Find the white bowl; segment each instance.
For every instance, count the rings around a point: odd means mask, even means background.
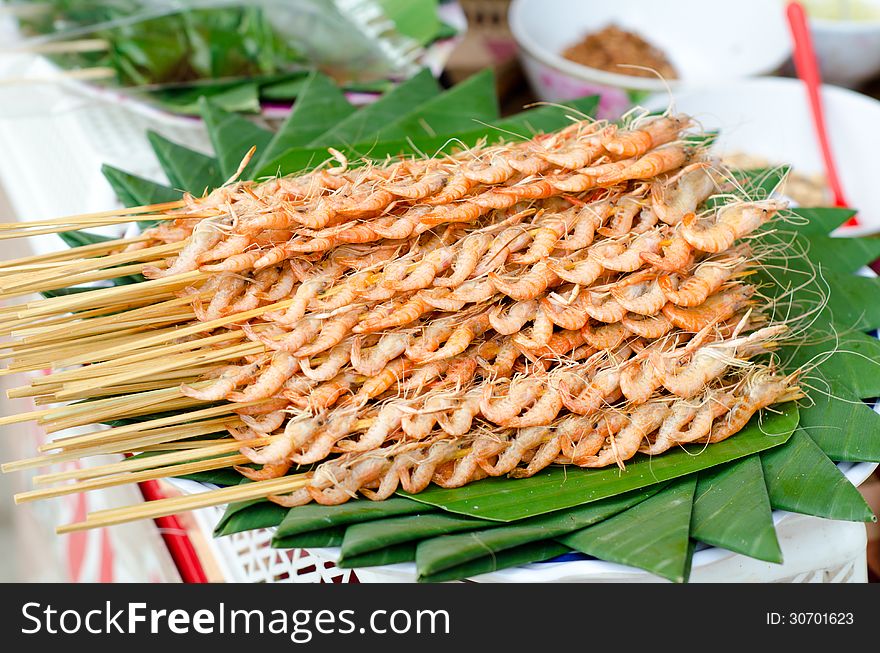
[[[608,72],[588,67],[565,59],[561,53],[568,46],[612,23],[639,34],[664,52],[678,72],[680,79],[668,83],[675,88],[716,83],[773,72],[786,60],[790,51],[790,40],[784,20],[782,3],[763,0],[741,0],[735,3],[706,2],[701,0],[676,0],[673,4],[653,0],[619,0],[615,2],[573,2],[569,0],[513,0],[509,13],[510,28],[519,48],[524,69],[535,93],[542,101],[559,101],[596,93],[601,96],[600,117],[616,117],[648,93],[664,90],[667,86],[663,80]]]
[[[720,135],[715,148],[719,153],[746,153],[765,158],[775,163],[788,163],[796,170],[810,174],[823,172],[824,168],[811,119],[804,87],[798,80],[783,78],[759,78],[697,90],[684,90],[674,95],[675,109],[693,116],[707,129],[720,129]],[[831,145],[845,194],[852,207],[858,210],[859,226],[838,229],[840,235],[853,236],[880,233],[880,195],[877,191],[877,147],[880,142],[877,125],[880,125],[880,102],[852,91],[825,85],[822,92]],[[648,108],[665,108],[669,100],[668,94],[659,94],[645,102]]]
[[[877,15],[868,19],[853,21],[810,16],[810,26],[823,80],[829,83],[851,87],[857,86],[880,73],[880,0],[858,0],[858,4],[867,6]],[[820,4],[815,0],[807,6],[808,15],[812,6]]]

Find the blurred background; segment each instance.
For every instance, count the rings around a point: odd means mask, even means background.
[[[792,79],[791,44],[781,1],[750,0],[728,3],[679,0],[674,3],[631,0],[577,2],[561,0],[377,0],[213,2],[22,0],[0,2],[0,71],[0,215],[25,220],[104,209],[117,204],[113,190],[99,172],[105,162],[157,179],[163,175],[144,134],[151,129],[196,149],[211,150],[197,115],[200,95],[261,125],[276,126],[289,113],[308,70],[315,67],[332,76],[353,103],[368,103],[424,66],[449,87],[488,67],[495,71],[498,100],[505,115],[537,101],[554,102],[595,94],[600,95],[599,117],[615,119],[639,102],[662,109],[674,95],[677,105],[712,126],[724,124],[725,153],[734,158],[746,151],[756,164],[793,163],[795,172],[785,192],[809,206],[832,203],[809,124],[802,88]],[[59,500],[13,508],[11,493],[24,488],[25,476],[0,474],[0,576],[0,580],[179,580],[153,525],[131,525],[77,539],[55,537],[51,527],[95,505],[120,503],[119,496],[91,498],[89,506]],[[805,3],[824,81],[847,90],[830,89],[826,99],[833,140],[850,196],[865,216],[864,233],[880,232],[880,205],[863,159],[845,154],[868,136],[880,142],[880,0],[810,0]],[[0,426],[0,461],[32,456],[40,436],[27,426]],[[880,571],[877,528],[871,526],[869,559],[874,579]],[[880,499],[876,477],[860,488],[878,511]],[[36,252],[52,250],[60,244],[51,236],[31,244]],[[20,243],[2,242],[2,257],[22,256]],[[29,409],[3,397],[1,415]],[[1,377],[3,389],[22,384],[13,377]]]

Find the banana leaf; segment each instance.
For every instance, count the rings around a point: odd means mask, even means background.
[[[657,457],[639,456],[627,462],[625,471],[610,468],[591,470],[554,467],[526,479],[488,478],[454,490],[431,487],[416,495],[401,494],[448,511],[480,518],[507,522],[580,505],[683,476],[784,444],[798,424],[798,411],[793,402],[782,405],[779,413],[766,416],[761,424],[756,417],[736,436],[711,446],[690,446],[669,451]]]
[[[354,113],[356,109],[346,99],[343,93],[332,80],[320,73],[314,71],[308,78],[303,87],[292,110],[261,154],[257,158],[256,168],[289,149],[306,145],[313,139]]]
[[[247,152],[253,147],[257,147],[257,156],[267,147],[274,135],[272,131],[259,127],[242,116],[221,109],[203,97],[200,101],[201,115],[205,122],[209,137],[219,162],[221,173],[226,180],[235,173]],[[252,160],[242,173],[241,179],[251,179],[256,161]]]
[[[336,563],[340,568],[351,568],[377,566],[407,562],[414,560],[416,553],[416,542],[404,542],[358,555],[347,556],[343,554]]]
[[[68,232],[60,232],[57,234],[69,247],[74,248],[108,241],[112,239],[111,237],[82,231],[70,231]]]
[[[429,69],[423,70],[385,94],[373,103],[358,110],[308,143],[310,147],[321,147],[347,145],[364,141],[373,136],[379,126],[387,125],[398,119],[406,112],[421,105],[439,94],[440,88]]]
[[[132,174],[105,164],[101,170],[119,199],[126,207],[130,207],[175,201],[180,199],[182,193],[164,185]]]
[[[799,207],[792,210],[792,214],[801,218],[801,222],[794,227],[802,235],[826,236],[856,214],[855,210],[837,207]]]
[[[198,197],[221,185],[224,181],[216,159],[185,147],[167,139],[156,132],[150,131],[147,135],[152,148],[170,183],[175,189],[188,192]]]
[[[352,557],[401,543],[419,541],[440,535],[473,530],[493,525],[493,522],[469,518],[438,512],[381,519],[352,525],[347,528],[342,545],[342,555]]]
[[[630,508],[657,493],[663,487],[659,485],[623,494],[575,508],[521,520],[513,524],[452,535],[444,535],[419,542],[416,558],[419,575],[430,576],[445,570],[485,556],[493,556],[500,552],[533,542],[552,539],[590,526]]]
[[[280,549],[305,548],[312,547],[336,547],[340,545],[343,539],[345,528],[344,526],[326,528],[294,535],[282,538],[274,537],[271,544],[273,548]]]
[[[640,568],[675,582],[686,582],[692,552],[689,537],[693,500],[697,482],[696,475],[692,474],[679,480],[642,502],[597,524],[562,537],[558,541],[575,550],[608,561]]]
[[[260,499],[230,504],[216,525],[213,533],[215,537],[219,537],[245,531],[262,528],[267,528],[277,526],[287,514],[288,510],[269,501]]]
[[[397,496],[382,502],[375,502],[364,500],[357,500],[334,506],[324,506],[316,504],[309,504],[291,509],[276,530],[276,538],[280,540],[293,536],[330,527],[340,526],[393,516],[416,514],[431,511],[421,504]]]
[[[552,540],[534,542],[500,552],[492,556],[485,556],[444,570],[433,575],[421,575],[417,578],[419,582],[428,583],[444,582],[469,578],[501,569],[549,560],[569,552],[570,548]]]
[[[802,412],[799,426],[823,451],[830,459],[838,461],[871,462],[880,461],[880,416],[867,404],[850,395],[830,397],[826,389],[818,388],[808,392],[808,398],[814,405]]]
[[[837,273],[831,270],[823,270],[822,274],[825,281],[834,291],[828,295],[827,310],[831,321],[837,324],[846,325],[852,330],[863,331],[870,331],[880,328],[880,302],[865,302],[863,298],[880,296],[880,277],[865,277]]]
[[[397,31],[424,46],[436,39],[442,25],[438,16],[438,0],[377,0],[384,13],[394,24]]]
[[[852,521],[876,521],[874,514],[862,496],[832,461],[826,456],[815,442],[801,429],[797,429],[792,436],[789,445],[763,453],[761,460],[770,501],[773,508],[832,519]]]
[[[782,563],[782,554],[776,535],[761,463],[758,456],[752,456],[699,473],[691,521],[691,537],[699,541],[765,561]]]
[[[377,141],[411,138],[425,135],[452,134],[473,129],[481,122],[490,122],[498,119],[499,115],[493,72],[487,69],[473,76],[426,102],[398,120],[378,130],[375,136]]]

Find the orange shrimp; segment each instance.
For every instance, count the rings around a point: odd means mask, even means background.
[[[450,358],[464,352],[473,340],[486,331],[489,327],[488,314],[482,313],[471,318],[456,328],[450,335],[443,346],[422,360],[423,363],[428,363],[446,358]]]
[[[180,386],[180,391],[184,396],[205,401],[219,401],[223,399],[237,387],[249,381],[260,367],[260,363],[252,363],[242,366],[228,366],[210,386],[197,389],[185,384]]]
[[[533,236],[533,241],[527,252],[509,257],[512,263],[526,265],[535,263],[549,256],[561,238],[570,230],[578,215],[576,206],[561,213],[548,216],[542,220]]]
[[[581,335],[588,344],[597,349],[602,350],[607,350],[616,349],[629,335],[627,329],[621,324],[615,323],[594,325],[587,323],[581,329]]]
[[[641,156],[653,148],[672,141],[678,138],[679,133],[689,125],[690,119],[686,116],[680,115],[675,117],[663,116],[655,118],[641,125],[637,129],[615,133],[605,142],[605,149],[612,154],[621,157],[634,157]]]
[[[768,221],[779,211],[786,207],[786,203],[775,200],[765,200],[757,202],[743,202],[724,206],[708,218],[697,219],[694,214],[687,214],[682,221],[681,236],[693,247],[703,252],[718,253],[729,248],[736,240],[750,233]]]
[[[422,233],[442,224],[453,223],[470,223],[475,221],[486,212],[489,208],[484,208],[472,201],[462,201],[461,203],[441,205],[420,217],[419,223],[415,229],[416,233]]]
[[[652,208],[657,217],[665,223],[671,225],[678,225],[686,214],[695,212],[698,206],[708,198],[715,188],[715,183],[707,169],[711,165],[706,162],[697,162],[684,168],[664,184],[656,183],[651,186],[651,196]]]
[[[526,453],[539,446],[548,435],[550,430],[546,425],[521,428],[514,438],[508,442],[505,449],[499,453],[495,464],[490,464],[485,458],[477,461],[484,472],[491,476],[498,476],[510,473],[521,461]]]
[[[448,268],[453,262],[455,255],[454,251],[448,247],[442,247],[434,250],[424,257],[406,277],[390,284],[396,292],[406,292],[426,288],[432,284],[436,276]]]
[[[254,383],[248,386],[242,391],[229,393],[226,398],[230,401],[237,403],[245,403],[271,397],[277,393],[287,380],[295,374],[299,366],[295,358],[284,351],[275,353],[268,368],[263,371]]]
[[[355,333],[361,334],[370,333],[408,324],[416,320],[423,315],[434,310],[432,306],[426,302],[419,295],[415,295],[401,306],[388,315],[372,317],[367,316],[351,330]]]
[[[670,332],[673,326],[665,316],[661,314],[646,316],[641,315],[627,314],[622,318],[621,323],[625,330],[633,334],[642,338],[651,340],[660,338]]]
[[[659,284],[655,273],[648,271],[631,275],[615,283],[610,291],[613,298],[624,308],[628,311],[640,315],[649,316],[657,314],[665,304],[667,300]]]
[[[252,243],[252,239],[249,235],[234,234],[229,237],[220,241],[219,243],[210,249],[200,254],[196,257],[196,262],[200,265],[214,260],[225,259],[233,255],[242,253]]]
[[[351,330],[358,322],[361,316],[366,310],[362,307],[354,307],[341,313],[323,323],[320,332],[311,343],[294,351],[294,355],[299,358],[308,358],[332,348],[339,344],[349,334]]]
[[[371,350],[369,354],[363,352],[360,337],[354,337],[350,352],[350,359],[351,365],[356,371],[365,376],[373,376],[381,372],[388,363],[406,350],[409,338],[406,334],[398,333],[389,333],[383,335],[375,346]]]
[[[541,395],[542,381],[534,377],[520,377],[513,380],[509,385],[507,395],[499,400],[493,400],[495,385],[493,381],[484,385],[480,405],[481,413],[484,418],[498,425],[503,426],[513,419],[524,409],[532,404]]]
[[[319,334],[322,325],[321,320],[310,318],[300,320],[294,328],[278,340],[273,339],[263,333],[255,334],[257,340],[261,341],[265,345],[267,349],[286,352],[290,353],[298,351]],[[247,333],[250,328],[245,325],[244,329]]]
[[[579,208],[576,217],[571,234],[558,241],[555,245],[558,249],[567,250],[577,250],[585,248],[592,244],[595,237],[596,230],[600,228],[612,211],[613,206],[610,201],[602,201],[591,204],[587,204]]]
[[[525,324],[525,323],[534,318],[539,303],[534,299],[522,302],[518,302],[509,307],[499,304],[489,311],[488,316],[490,324],[495,331],[503,335],[511,335],[519,332]]]
[[[692,276],[682,279],[675,278],[669,275],[663,275],[658,278],[658,284],[666,299],[674,304],[684,307],[693,307],[702,303],[731,277],[735,266],[711,261],[706,261],[698,266]]]
[[[598,293],[587,291],[590,301],[583,304],[584,309],[589,316],[598,321],[608,323],[618,323],[628,311],[619,304],[610,293]]]
[[[312,368],[308,358],[299,358],[300,369],[304,376],[314,381],[325,381],[330,379],[337,375],[340,370],[349,362],[351,345],[347,343],[343,343],[332,348],[329,353],[327,359],[316,368]]]
[[[355,380],[350,374],[343,373],[328,381],[322,383],[313,388],[307,395],[299,395],[284,391],[284,396],[296,407],[316,413],[332,406],[344,395],[348,393]]]
[[[699,331],[708,325],[728,319],[749,303],[749,299],[754,292],[754,287],[737,285],[711,296],[702,304],[695,307],[687,308],[677,306],[671,303],[667,303],[662,310],[664,316],[676,327],[694,333]]]
[[[516,172],[507,162],[502,152],[497,151],[489,153],[489,161],[487,162],[476,159],[462,168],[462,175],[468,180],[479,183],[489,185],[498,185],[508,180]]]
[[[670,408],[666,402],[658,401],[643,404],[637,407],[628,418],[628,423],[617,434],[610,437],[610,444],[596,455],[579,459],[576,464],[583,467],[593,468],[602,467],[614,463],[623,469],[624,462],[636,454],[643,441],[647,440],[648,436],[657,430],[670,413]]]
[[[482,232],[469,235],[463,241],[452,264],[453,273],[447,277],[437,277],[433,280],[433,284],[440,287],[455,288],[465,282],[474,272],[480,260],[490,247],[494,238],[488,233]]]
[[[496,290],[518,301],[524,301],[537,298],[548,288],[559,282],[559,278],[550,268],[547,261],[540,261],[527,272],[516,280],[507,282],[494,272],[489,273],[489,279]]]
[[[437,171],[433,172],[429,172],[418,178],[414,179],[408,183],[402,183],[384,187],[385,189],[394,195],[412,200],[420,200],[440,192],[446,185],[450,178],[449,173],[442,171]]]
[[[380,395],[393,386],[398,383],[404,381],[408,373],[412,367],[412,363],[406,358],[399,357],[389,362],[379,374],[365,381],[361,386],[354,400],[354,405],[360,405],[365,404],[368,400]]]
[[[725,418],[717,423],[713,424],[708,440],[709,443],[716,443],[724,440],[742,430],[756,412],[774,403],[794,400],[805,396],[796,385],[792,385],[792,378],[775,376],[770,370],[763,368],[758,368],[746,380],[745,392],[741,394]]]
[[[263,257],[263,250],[256,249],[251,251],[231,256],[221,263],[210,265],[204,265],[199,268],[206,272],[239,272],[254,268],[254,264]]]
[[[452,297],[452,289],[439,287],[427,290],[424,289],[418,292],[419,297],[435,309],[447,312],[455,312],[461,310],[467,302],[461,300],[457,300]]]
[[[656,251],[646,251],[639,254],[642,260],[653,267],[662,270],[672,272],[683,269],[693,261],[693,247],[683,238],[677,234],[668,239],[660,241],[659,246],[662,255]]]
[[[541,299],[540,303],[543,309],[547,314],[549,318],[555,325],[567,330],[576,330],[581,328],[586,324],[588,317],[584,310],[583,305],[587,300],[586,293],[579,293],[575,300],[568,304],[562,304],[547,297]]]
[[[648,179],[682,166],[688,160],[689,152],[683,145],[668,145],[651,151],[646,154],[630,165],[619,171],[599,176],[596,182],[602,186],[607,186],[634,179]]]
[[[454,174],[446,183],[443,189],[435,195],[425,198],[424,202],[429,205],[436,206],[446,205],[459,200],[465,196],[472,189],[476,183],[466,177],[462,174]]]

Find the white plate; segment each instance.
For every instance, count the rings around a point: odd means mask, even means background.
[[[747,153],[765,158],[776,163],[787,163],[803,173],[823,173],[823,165],[809,111],[805,89],[799,80],[785,78],[757,78],[675,93],[674,109],[692,115],[706,129],[719,129],[721,133],[715,148],[720,153]],[[880,102],[855,92],[825,84],[823,91],[825,116],[832,148],[847,199],[858,212],[859,226],[841,228],[836,235],[855,236],[880,233],[880,195],[877,191],[878,151],[880,144]],[[645,104],[651,109],[666,108],[670,99],[666,93],[651,97]]]

